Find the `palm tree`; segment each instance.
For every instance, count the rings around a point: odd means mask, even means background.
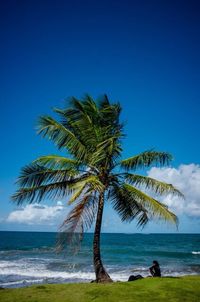
[[[81,235],[95,223],[93,246],[93,258],[96,277],[96,282],[112,282],[102,263],[100,249],[100,238],[103,212],[105,201],[111,203],[123,221],[131,221],[137,218],[138,225],[143,226],[153,217],[177,224],[177,217],[163,204],[146,192],[152,191],[157,195],[170,194],[183,195],[173,186],[146,176],[135,174],[135,169],[147,168],[154,164],[162,165],[169,164],[172,158],[169,153],[150,150],[121,161],[123,126],[119,120],[121,109],[119,103],[111,104],[105,94],[97,103],[88,95],[81,100],[71,97],[70,106],[64,109],[53,109],[59,116],[59,121],[49,116],[41,116],[38,123],[38,133],[54,142],[58,149],[65,151],[67,156],[55,155],[42,156],[23,168],[17,182],[19,188],[11,198],[19,204],[26,203],[40,202],[45,199],[68,198],[68,205],[75,205],[64,221],[61,227],[62,240],[67,238],[71,243],[77,235]]]

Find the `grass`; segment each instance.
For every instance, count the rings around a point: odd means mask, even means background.
[[[23,288],[13,289],[6,289],[0,290],[0,301],[3,302],[76,302],[133,302],[165,301],[182,302],[186,301],[191,302],[195,302],[200,301],[200,276],[185,276],[187,277],[175,278],[148,278],[131,282],[119,282],[108,284],[88,284],[84,283],[80,284],[68,284],[40,285]]]

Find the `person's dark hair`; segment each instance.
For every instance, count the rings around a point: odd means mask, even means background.
[[[154,264],[157,266],[159,266],[159,265],[158,261],[154,260],[153,263]]]

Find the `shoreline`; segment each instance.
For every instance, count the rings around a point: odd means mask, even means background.
[[[25,288],[33,286],[53,285],[63,285],[72,284],[76,285],[83,284],[97,283],[95,282],[91,282],[95,279],[85,279],[64,280],[57,282],[52,279],[51,281],[46,278],[46,280],[42,279],[32,280],[23,280],[10,282],[4,283],[6,284],[1,283],[0,285],[0,289],[14,289]],[[200,274],[187,274],[183,275],[164,275],[158,278],[159,279],[168,279],[166,278],[173,279],[178,279],[188,277],[199,277],[200,279]],[[115,283],[124,283],[128,282],[128,276],[126,279],[120,280],[116,278],[112,278],[114,284]],[[153,277],[149,275],[145,275],[147,276],[142,276],[143,278],[141,279],[153,279]],[[134,274],[132,275],[136,275],[138,274]]]

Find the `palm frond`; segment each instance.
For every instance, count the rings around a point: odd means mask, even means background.
[[[83,101],[81,101],[73,97],[70,99],[70,103],[71,107],[67,109],[63,110],[58,109],[54,109],[62,118],[62,123],[66,128],[70,129],[81,142],[87,147],[94,148],[95,143],[99,141],[98,120],[98,109],[95,103],[90,96],[86,96]]]
[[[70,198],[68,201],[68,205],[71,205],[73,203],[81,196],[85,189],[86,185],[85,183],[81,183],[83,184],[79,184],[77,188],[76,188],[74,193]]]
[[[60,251],[66,246],[71,248],[74,253],[78,251],[81,242],[83,237],[83,233],[90,228],[96,216],[97,210],[97,202],[95,194],[86,194],[81,200],[70,212],[60,227],[60,231],[58,240],[57,245],[57,250]]]
[[[32,203],[37,202],[37,203],[41,202],[44,198],[51,199],[57,198],[61,199],[70,195],[74,193],[77,188],[77,183],[80,182],[88,177],[87,173],[83,175],[81,175],[74,178],[73,177],[66,180],[49,183],[47,183],[40,185],[36,185],[34,181],[35,185],[30,187],[25,186],[25,187],[21,186],[11,198],[12,198],[12,200],[18,204],[22,204],[24,202]],[[97,186],[98,188],[98,183]]]
[[[81,174],[74,174],[74,171],[66,170],[53,170],[47,169],[36,164],[31,164],[33,165],[26,166],[22,171],[21,175],[18,180],[18,184],[20,187],[12,197],[12,200],[20,204],[26,201],[30,203],[37,202],[41,202],[45,198],[63,198],[71,194],[74,194],[80,186],[84,186],[91,190],[95,191],[100,192],[104,190],[104,186],[96,175],[92,175],[88,172]]]
[[[175,195],[182,198],[184,197],[182,193],[176,188],[171,184],[168,184],[149,177],[135,174],[125,173],[124,176],[125,180],[129,182],[131,184],[141,187],[145,189],[149,189],[156,193],[160,195],[169,194]]]
[[[123,221],[130,222],[135,219],[137,219],[139,225],[143,226],[149,221],[148,212],[143,205],[136,200],[127,190],[124,184],[120,184],[122,185],[113,185],[112,188],[109,193],[109,198],[111,201],[113,205],[113,207],[117,212]]]
[[[39,118],[38,127],[38,134],[40,134],[44,137],[46,137],[53,141],[58,147],[60,149],[64,148],[68,150],[69,152],[79,160],[83,160],[86,156],[86,148],[84,144],[75,136],[73,132],[68,129],[54,119],[48,116],[43,116]]]
[[[80,164],[78,161],[62,156],[52,154],[50,155],[42,156],[33,161],[33,163],[35,163],[39,165],[44,166],[51,169],[68,169],[74,167],[72,168],[76,169],[78,168]]]
[[[152,217],[164,220],[164,221],[174,223],[177,225],[178,225],[178,219],[175,214],[170,211],[166,205],[160,202],[153,198],[136,188],[129,184],[124,184],[124,187],[130,195],[134,199],[146,209],[151,217]]]
[[[96,151],[91,154],[91,161],[92,165],[97,166],[99,166],[100,163],[104,162],[104,167],[105,165],[105,161],[110,162],[110,164],[112,160],[117,158],[119,156],[121,149],[117,142],[116,143],[117,138],[115,136],[104,141],[97,145]]]
[[[149,150],[151,151],[146,151],[142,153],[137,155],[121,161],[121,167],[126,169],[127,170],[133,169],[134,170],[141,168],[145,168],[151,166],[152,164],[157,165],[162,165],[160,166],[167,165],[168,165],[172,159],[172,157],[169,153],[165,152],[161,152],[153,151]]]
[[[104,186],[98,178],[98,177],[93,175],[89,175],[88,177],[83,179],[83,180],[76,183],[73,188],[75,189],[74,194],[73,194],[68,202],[68,204],[70,204],[77,200],[82,194],[83,193],[87,195],[90,192],[101,192],[104,190]]]
[[[51,182],[55,182],[66,181],[75,177],[79,175],[79,171],[78,171],[73,168],[69,168],[64,170],[60,169],[54,169],[46,168],[45,166],[41,166],[34,162],[26,166],[21,169],[21,173],[17,180],[17,184],[21,187],[27,187],[25,186],[31,187],[38,186],[50,183]]]
[[[70,190],[71,181],[62,181],[64,182],[60,182],[43,185],[33,187],[29,187],[21,188],[18,190],[16,192],[12,197],[12,201],[16,202],[19,205],[23,203],[24,202],[33,203],[37,203],[41,202],[45,198],[49,199],[53,199],[57,198],[61,199],[65,197],[73,192],[73,186]]]

